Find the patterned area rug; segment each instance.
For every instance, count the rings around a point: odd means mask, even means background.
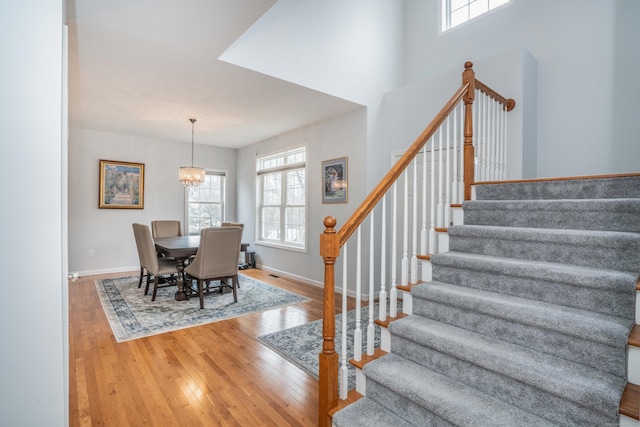
[[[322,350],[322,320],[317,320],[303,325],[264,335],[257,338],[259,342],[270,348],[314,378],[318,380],[319,370],[319,355]],[[356,310],[347,311],[347,359],[353,358],[354,331],[356,322],[355,316]],[[342,351],[342,315],[338,314],[335,321],[336,329],[335,346],[340,358]],[[362,337],[362,350],[364,355],[367,348],[366,330],[368,321],[368,307],[362,307],[361,323]],[[348,389],[355,389],[355,369],[347,360],[348,376]],[[374,338],[374,347],[378,348],[380,344],[380,329],[379,325],[374,325],[375,329]],[[374,310],[376,316],[378,312],[378,305],[376,302]],[[338,366],[342,365],[341,358]]]
[[[223,320],[303,302],[310,301],[307,298],[260,281],[245,275],[239,274],[238,302],[234,304],[232,293],[215,293],[205,296],[204,309],[200,309],[197,294],[186,301],[176,301],[174,297],[177,288],[173,286],[158,289],[156,300],[151,302],[151,288],[148,295],[144,296],[144,285],[138,289],[139,276],[95,280],[95,285],[103,308],[115,337],[120,342]]]

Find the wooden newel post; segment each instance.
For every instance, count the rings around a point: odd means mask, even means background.
[[[473,142],[473,130],[472,107],[475,95],[475,73],[472,68],[473,63],[468,60],[465,64],[465,70],[463,73],[463,84],[469,83],[468,90],[463,99],[465,104],[464,129],[464,184],[465,188],[464,193],[464,200],[471,200],[471,185],[474,181],[475,156]]]
[[[340,250],[339,237],[334,228],[337,222],[334,217],[329,216],[324,219],[325,232],[320,237],[320,254],[323,258],[325,267],[324,278],[323,339],[322,353],[319,354],[319,413],[318,426],[327,427],[331,425],[329,411],[338,405],[338,373],[339,357],[335,350],[335,285],[334,266]]]

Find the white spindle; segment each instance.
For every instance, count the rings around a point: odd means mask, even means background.
[[[460,119],[459,123],[459,127],[455,128],[460,130],[459,138],[461,139],[456,138],[459,149],[457,151],[459,154],[459,161],[455,163],[458,165],[458,203],[462,203],[464,196],[465,181],[464,180],[464,156],[463,152],[464,148],[464,103],[461,102],[458,106],[459,115]]]
[[[379,320],[384,321],[386,320],[387,312],[387,303],[386,280],[386,261],[387,263],[386,254],[386,193],[382,199],[381,229],[381,246],[380,269],[381,271],[380,276],[381,280],[379,296]]]
[[[443,181],[444,181],[443,172],[444,167],[443,162],[443,134],[444,130],[441,126],[438,131],[439,135],[438,156],[438,197],[437,214],[437,218],[436,223],[438,227],[444,227],[444,204]]]
[[[372,356],[374,352],[374,332],[375,330],[374,323],[374,269],[374,212],[372,209],[370,216],[370,233],[369,246],[370,250],[369,257],[369,289],[368,312],[367,337],[367,355]]]
[[[348,377],[347,354],[347,332],[348,334],[347,327],[348,322],[347,315],[347,269],[348,265],[347,258],[347,243],[346,241],[342,248],[343,256],[342,302],[342,312],[341,316],[342,322],[341,329],[342,333],[341,354],[341,363],[339,373],[339,396],[341,400],[347,399],[348,393]]]
[[[503,174],[502,179],[507,179],[507,170],[508,148],[507,142],[508,138],[508,130],[507,111],[505,106],[503,113],[503,119],[502,134],[503,148],[504,146],[503,153]]]
[[[357,232],[356,268],[356,306],[355,313],[356,317],[354,335],[354,360],[360,361],[362,356],[362,341],[361,318],[361,284],[362,274],[361,267],[362,269],[361,231],[361,227],[358,227]]]
[[[435,209],[436,205],[435,200],[435,137],[430,141],[432,142],[431,151],[431,181],[430,186],[431,192],[429,200],[430,206],[430,218],[429,241],[429,254],[435,254],[435,238],[436,240],[435,231]]]
[[[411,266],[410,270],[411,274],[411,283],[417,283],[418,281],[417,275],[418,275],[417,249],[418,243],[418,193],[417,180],[418,168],[417,155],[412,162],[414,166],[413,173],[412,206],[412,234],[412,245]]]
[[[400,284],[405,287],[408,283],[408,270],[409,266],[408,249],[408,238],[409,216],[409,209],[408,202],[409,198],[408,175],[408,171],[404,171],[404,189],[403,212],[403,242],[402,249],[401,272],[401,280]]]
[[[389,306],[390,317],[395,318],[397,315],[397,290],[396,283],[397,271],[396,267],[397,261],[397,184],[394,182],[393,187],[392,219],[392,238],[391,271],[391,285],[389,297],[390,301]]]
[[[445,189],[446,195],[444,209],[444,221],[445,227],[449,227],[451,223],[451,217],[450,219],[451,211],[451,133],[450,135],[451,118],[452,117],[448,116],[445,123],[446,123],[446,168]]]
[[[427,199],[427,150],[429,143],[433,139],[429,139],[423,148],[422,155],[422,215],[421,234],[420,238],[421,246],[421,255],[424,255],[428,253],[427,224],[427,208],[428,204]]]

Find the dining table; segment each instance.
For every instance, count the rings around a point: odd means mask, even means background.
[[[184,273],[185,261],[189,259],[197,253],[200,241],[200,235],[191,235],[187,236],[154,238],[155,247],[157,251],[167,257],[175,258],[177,263],[178,276],[177,281],[178,290],[175,295],[175,299],[178,301],[188,300],[191,292],[191,287],[186,285],[184,280],[185,276]]]

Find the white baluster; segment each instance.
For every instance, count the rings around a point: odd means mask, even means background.
[[[438,159],[438,196],[437,215],[437,219],[436,221],[437,227],[444,227],[444,204],[443,181],[444,181],[443,174],[444,165],[443,164],[443,135],[444,129],[441,127],[438,132],[439,134]]]
[[[409,266],[408,249],[408,242],[409,212],[408,201],[409,197],[408,178],[408,171],[405,170],[404,175],[404,189],[403,212],[403,244],[402,249],[401,272],[401,285],[405,287],[408,283],[408,270]]]
[[[424,255],[428,253],[427,225],[427,149],[429,142],[433,140],[431,138],[425,145],[422,152],[422,179],[423,183],[422,188],[422,214],[421,235],[420,239],[421,243],[421,255]]]
[[[417,234],[418,226],[418,195],[417,178],[418,168],[417,155],[413,162],[414,168],[413,173],[412,206],[413,210],[412,221],[413,226],[412,229],[412,247],[411,266],[410,270],[411,274],[411,283],[418,283],[418,264],[417,260],[418,232]]]
[[[393,187],[392,221],[392,243],[391,266],[391,285],[389,297],[390,298],[389,307],[389,316],[395,318],[397,315],[397,290],[396,283],[397,271],[396,267],[397,261],[397,184],[394,182]]]
[[[435,219],[436,215],[435,210],[436,205],[435,196],[435,155],[436,157],[435,148],[435,139],[436,138],[432,139],[431,156],[431,183],[430,187],[431,191],[430,198],[430,218],[429,241],[429,254],[435,254],[435,243],[436,239],[435,232]]]
[[[379,320],[384,321],[386,320],[387,312],[387,303],[386,280],[386,265],[387,261],[386,256],[386,193],[382,199],[381,232],[381,246],[380,269],[381,271],[380,276],[381,280],[379,296]]]
[[[449,227],[451,224],[451,167],[451,153],[450,146],[451,148],[451,143],[450,124],[451,126],[450,116],[448,116],[446,120],[446,165],[446,178],[444,183],[445,187],[445,194],[444,217],[444,221],[445,227]]]
[[[463,152],[464,148],[464,105],[461,101],[458,106],[460,119],[459,126],[460,133],[459,146],[459,154],[458,185],[458,203],[462,203],[464,199],[464,190],[465,186],[464,175],[464,157]]]
[[[347,333],[347,326],[348,322],[347,317],[347,265],[348,267],[347,258],[347,243],[346,241],[342,248],[343,256],[343,271],[342,294],[342,312],[341,317],[342,321],[341,328],[342,333],[341,354],[341,364],[339,374],[339,396],[341,400],[347,399],[348,393],[348,377],[347,354]]]
[[[458,195],[458,149],[459,145],[458,140],[458,108],[457,105],[453,112],[453,130],[452,153],[453,158],[452,163],[452,195],[451,197],[452,203],[460,203]]]
[[[374,333],[375,329],[374,324],[374,300],[375,302],[374,293],[374,245],[374,212],[372,209],[370,216],[370,235],[369,246],[370,250],[369,265],[369,290],[368,313],[367,338],[367,355],[372,356],[374,352]]]
[[[361,318],[361,284],[362,274],[361,270],[362,266],[361,257],[361,227],[358,227],[357,232],[356,268],[356,307],[355,311],[356,317],[354,335],[354,361],[360,361],[362,356],[362,341]]]

